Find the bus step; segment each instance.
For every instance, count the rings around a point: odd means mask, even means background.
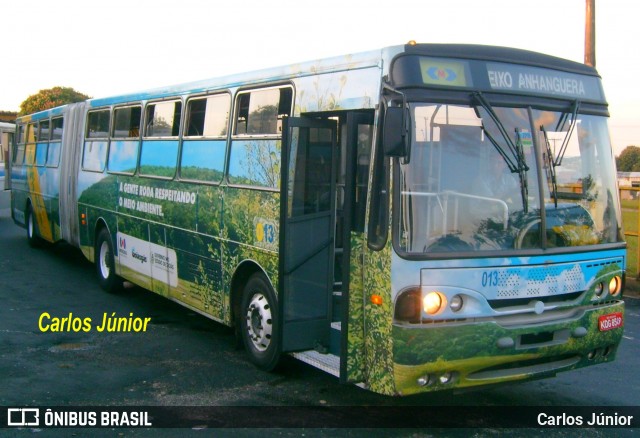
[[[290,354],[297,359],[302,361],[331,374],[339,378],[340,370],[340,357],[333,354],[322,354],[310,349],[309,351],[306,351]]]

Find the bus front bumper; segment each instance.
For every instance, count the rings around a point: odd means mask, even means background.
[[[477,322],[459,321],[427,324],[393,325],[394,380],[397,393],[403,395],[422,392],[487,385],[520,380],[527,380],[553,376],[559,372],[614,360],[623,332],[624,302],[618,301],[607,305],[580,308],[576,317],[542,324],[530,324],[523,326],[504,326],[495,320]]]

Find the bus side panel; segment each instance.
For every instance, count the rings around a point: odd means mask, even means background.
[[[229,288],[236,269],[242,262],[252,261],[266,274],[274,288],[276,295],[278,290],[278,257],[280,196],[278,192],[235,187],[226,187],[224,195],[222,262],[223,276],[223,283],[228,297],[232,291]]]
[[[117,230],[117,221],[115,207],[117,201],[116,194],[117,178],[113,175],[108,175],[103,172],[96,172],[80,170],[78,177],[78,189],[79,193],[78,206],[78,215],[84,214],[83,225],[80,231],[80,248],[87,259],[94,262],[94,249],[96,233],[96,228],[102,220],[106,225],[114,238]]]
[[[12,163],[11,180],[12,189],[11,192],[11,209],[12,217],[15,223],[21,226],[25,226],[26,220],[25,215],[25,211],[28,199],[27,172],[27,167],[23,165],[16,165]]]
[[[195,195],[195,203],[191,205],[162,204],[165,220],[172,225],[166,228],[166,240],[167,252],[165,260],[154,258],[154,264],[167,274],[167,282],[170,286],[170,297],[197,309],[222,322],[225,318],[225,312],[220,261],[220,223],[221,209],[220,188],[215,186],[188,184],[181,184],[180,188],[184,192]],[[177,258],[177,265],[173,265]],[[157,274],[153,281],[157,281]]]
[[[391,293],[391,239],[389,235],[386,246],[381,251],[374,251],[367,248],[365,253],[364,272],[364,289],[365,293],[364,306],[365,335],[364,339],[365,345],[365,352],[364,359],[365,363],[366,383],[369,389],[382,394],[391,395],[395,394],[394,374],[392,326],[393,304]],[[382,299],[376,303],[371,299],[372,295],[379,295]]]
[[[347,364],[346,369],[347,374],[345,380],[352,382],[360,382],[365,381],[365,369],[364,354],[365,350],[364,333],[364,310],[363,305],[365,297],[364,284],[364,270],[363,261],[364,249],[366,246],[366,237],[363,233],[351,232],[351,244],[349,280],[348,327],[346,357]]]

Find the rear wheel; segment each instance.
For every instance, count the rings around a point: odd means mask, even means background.
[[[251,361],[260,368],[267,371],[271,371],[278,365],[280,358],[280,348],[278,336],[279,325],[278,320],[278,310],[275,294],[264,275],[258,273],[253,275],[247,283],[243,291],[239,325],[243,342]]]
[[[28,204],[26,212],[26,223],[28,244],[33,248],[41,247],[42,243],[42,239],[38,236],[37,236],[35,220],[31,204]]]
[[[100,286],[107,292],[112,293],[120,291],[123,282],[117,276],[115,272],[115,262],[113,248],[110,235],[106,228],[102,228],[100,231],[96,240],[95,251],[95,258],[96,270],[98,277]]]

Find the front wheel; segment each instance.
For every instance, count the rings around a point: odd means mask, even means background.
[[[278,365],[281,355],[278,334],[279,327],[277,302],[275,294],[264,275],[258,273],[253,275],[247,283],[243,291],[239,324],[242,339],[246,350],[252,363],[261,369],[271,371]]]
[[[110,234],[105,227],[99,233],[96,240],[95,253],[95,258],[96,270],[101,288],[110,293],[114,293],[120,291],[122,284],[121,280],[117,276],[115,270],[115,263],[112,243]]]

